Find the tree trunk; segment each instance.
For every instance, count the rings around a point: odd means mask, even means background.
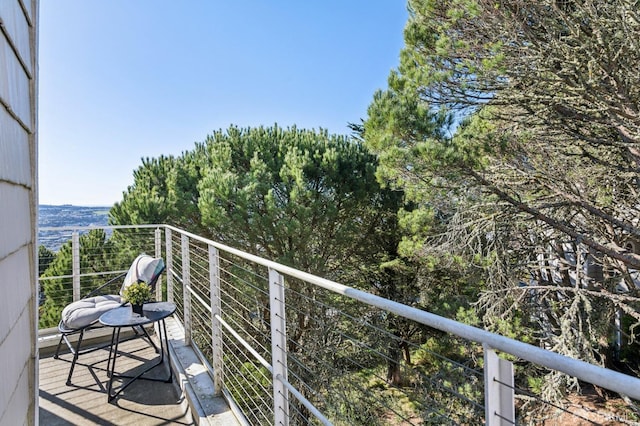
[[[387,381],[390,385],[395,386],[400,386],[402,382],[402,376],[400,366],[400,358],[401,352],[399,348],[393,340],[388,347],[388,360],[387,377]]]
[[[400,345],[403,352],[404,358],[405,363],[408,365],[412,365],[410,348],[409,347],[408,343],[406,341],[402,341]]]

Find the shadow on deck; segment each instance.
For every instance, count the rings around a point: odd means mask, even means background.
[[[106,372],[108,353],[108,347],[80,356],[69,387],[65,383],[72,356],[68,353],[62,354],[59,359],[54,359],[52,355],[41,356],[39,366],[39,382],[40,425],[88,425],[92,424],[107,425],[146,425],[175,424],[190,425],[195,424],[186,401],[174,375],[172,383],[138,380],[133,383],[111,402],[107,402],[107,389],[108,378]],[[151,362],[159,356],[149,344],[140,338],[120,344],[116,372],[132,374],[146,362]],[[150,377],[158,376],[167,377],[167,364],[156,367],[148,373]],[[113,389],[118,389],[123,382],[115,380]]]

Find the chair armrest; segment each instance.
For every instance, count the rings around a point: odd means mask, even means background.
[[[123,273],[109,280],[82,297],[82,299],[90,297],[97,295],[99,295],[102,289],[110,285],[119,280],[123,279],[126,274],[126,272]]]

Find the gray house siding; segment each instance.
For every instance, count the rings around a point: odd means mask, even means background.
[[[0,0],[0,382],[0,425],[38,424],[37,395],[37,291],[36,284],[37,242],[36,238],[37,222],[37,50],[37,0]]]

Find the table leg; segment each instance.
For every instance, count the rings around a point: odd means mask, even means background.
[[[109,379],[108,387],[107,391],[108,395],[108,402],[110,402],[132,383],[138,379],[163,382],[168,383],[172,382],[172,371],[170,363],[170,352],[168,348],[168,342],[165,319],[161,319],[161,327],[158,327],[158,331],[160,343],[160,356],[159,360],[146,368],[135,376],[115,373],[115,359],[117,356],[117,350],[119,341],[120,327],[115,327],[112,336],[112,343],[109,358],[107,372]],[[167,357],[169,373],[167,379],[147,377],[142,376],[152,369],[164,363],[164,357],[165,345],[166,347]],[[130,380],[123,384],[116,392],[112,394],[113,378],[126,378]]]
[[[115,362],[117,354],[119,339],[120,331],[120,327],[116,327],[113,329],[107,368],[107,375],[109,378],[107,390],[108,396],[108,403],[112,400],[115,395],[112,398],[111,394],[113,383],[115,367]]]
[[[172,381],[172,371],[170,357],[171,357],[168,343],[168,339],[165,320],[163,320],[165,319],[161,320],[162,324],[162,330],[164,334],[164,342],[166,346],[167,358],[167,362],[169,371],[169,375],[167,379],[164,381],[168,383]],[[161,349],[161,351],[164,352],[162,334],[160,337]],[[160,332],[160,326],[159,328],[159,334]]]

